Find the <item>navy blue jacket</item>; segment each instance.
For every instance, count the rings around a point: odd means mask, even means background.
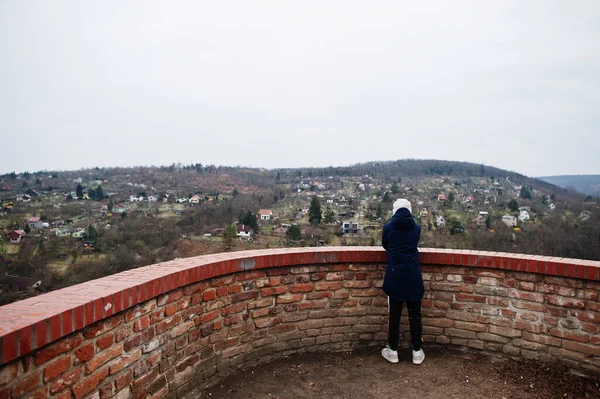
[[[382,237],[382,245],[388,252],[388,262],[382,290],[391,298],[399,301],[413,301],[422,300],[424,293],[424,287],[419,263],[417,246],[419,241],[421,228],[415,221],[409,210],[404,207],[397,211],[389,222],[384,225]]]

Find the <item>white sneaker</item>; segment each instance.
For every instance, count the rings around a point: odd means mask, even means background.
[[[420,351],[414,351],[413,349],[412,354],[413,364],[418,365],[422,364],[425,358],[425,355],[422,349],[418,350]]]
[[[381,353],[383,357],[387,360],[392,363],[398,363],[398,355],[397,351],[393,351],[389,346],[386,346],[386,347],[382,349]]]

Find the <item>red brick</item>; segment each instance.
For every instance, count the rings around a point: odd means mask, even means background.
[[[115,387],[118,391],[122,389],[133,381],[133,369],[129,368],[131,369],[128,369],[123,373],[115,377]]]
[[[534,342],[546,345],[554,346],[559,347],[561,346],[561,339],[545,335],[538,334],[527,332],[523,332],[523,339]]]
[[[316,291],[331,290],[337,290],[343,288],[343,282],[339,281],[330,281],[328,282],[319,282],[315,283],[315,287],[314,285]]]
[[[265,288],[260,290],[261,294],[263,297],[268,296],[277,295],[286,293],[287,289],[286,287],[273,287],[269,288]]]
[[[456,293],[455,296],[456,300],[463,301],[475,302],[484,303],[486,302],[486,298],[485,296],[469,294],[460,293]]]
[[[136,332],[143,330],[149,327],[150,323],[150,319],[149,315],[145,315],[137,319],[133,324],[133,331]]]
[[[237,273],[237,277],[238,281],[242,281],[266,277],[266,273],[264,271],[256,270],[252,270],[254,271],[249,271]]]
[[[12,397],[16,398],[21,396],[25,393],[30,392],[38,388],[42,384],[41,372],[37,372],[15,382],[12,387]]]
[[[563,340],[563,347],[570,350],[582,353],[593,356],[600,356],[600,346],[576,342],[565,340]]]
[[[563,338],[565,339],[564,343],[567,340],[576,341],[585,343],[589,342],[590,338],[589,339],[589,334],[582,333],[570,330],[565,330],[557,328],[551,328],[549,331],[552,336]]]
[[[547,295],[546,297],[547,303],[554,305],[572,308],[576,308],[583,309],[585,308],[585,301],[577,299],[554,295]]]
[[[158,374],[158,366],[154,366],[150,372],[136,379],[132,383],[132,389],[134,393],[143,392],[144,387],[145,387],[154,381]],[[141,397],[145,397],[145,395]]]
[[[202,293],[202,297],[203,301],[208,301],[212,300],[216,298],[216,291],[213,289],[209,290],[207,290]]]
[[[287,294],[285,295],[281,295],[276,298],[276,303],[281,304],[287,304],[297,302],[299,302],[303,300],[304,296],[303,294]]]
[[[81,344],[82,340],[81,335],[77,334],[77,335],[68,338],[64,338],[57,342],[44,349],[40,350],[35,356],[35,364],[40,365],[48,361],[57,357],[61,354],[71,350],[77,347]]]
[[[552,284],[569,287],[576,288],[581,288],[583,285],[582,281],[569,278],[557,277],[552,277],[548,276],[546,277],[545,277],[544,281],[550,284]]]
[[[72,387],[72,391],[76,399],[79,399],[95,389],[108,375],[108,368],[106,367],[85,378],[78,383]]]
[[[511,302],[513,306],[520,309],[524,309],[532,311],[541,312],[546,312],[547,308],[545,304],[533,302],[519,300],[517,299],[511,299]]]
[[[351,296],[354,297],[374,297],[379,295],[380,291],[379,289],[368,289],[366,290],[354,290],[351,292]]]
[[[114,342],[114,335],[113,333],[109,333],[104,335],[97,339],[96,343],[100,351],[105,349],[111,346]]]
[[[149,301],[137,306],[132,309],[127,311],[125,314],[125,322],[128,322],[145,314],[153,311],[156,307],[155,301]]]
[[[175,303],[171,303],[167,305],[166,305],[164,310],[164,314],[167,318],[168,317],[176,313],[177,311],[177,304]]]
[[[60,378],[52,382],[50,386],[50,393],[53,394],[62,391],[81,379],[83,375],[83,369],[81,366],[70,371],[65,374]]]
[[[89,361],[86,364],[86,374],[92,373],[105,363],[114,358],[121,355],[123,352],[123,345],[119,344],[103,352],[99,353]]]
[[[142,350],[138,348],[130,352],[124,354],[109,365],[109,372],[111,375],[115,374],[120,371],[132,364],[141,358]]]
[[[597,324],[600,324],[600,313],[594,312],[590,312],[580,311],[570,310],[571,315],[572,315],[576,317],[580,320],[585,322],[589,322]]]
[[[293,293],[304,292],[309,292],[313,290],[313,284],[311,283],[306,283],[302,284],[295,284],[289,287],[289,292]]]
[[[540,293],[521,291],[511,290],[509,293],[509,297],[512,298],[516,298],[529,301],[542,303],[545,301],[544,294]]]
[[[160,295],[157,299],[157,306],[163,306],[169,303],[179,300],[183,295],[183,290],[179,289],[178,290],[172,291],[166,294]]]
[[[221,287],[217,287],[216,289],[216,293],[217,297],[222,297],[228,295],[228,288],[227,286],[223,286]]]
[[[70,368],[72,364],[71,355],[66,355],[48,364],[44,369],[44,382],[47,382],[57,377]]]
[[[208,282],[206,282],[202,281],[185,287],[183,293],[184,295],[188,296],[197,292],[205,289],[209,286]],[[116,388],[119,389],[121,388]]]
[[[497,326],[493,325],[489,325],[489,333],[508,337],[521,337],[523,333],[519,330],[507,327]]]
[[[117,315],[98,322],[91,326],[84,329],[84,338],[88,339],[96,337],[120,325],[123,321],[121,315]]]
[[[253,290],[251,291],[242,292],[231,295],[232,304],[233,303],[240,302],[255,299],[258,297],[258,291]]]
[[[168,319],[163,320],[156,324],[155,329],[156,327],[156,332],[157,334],[161,334],[180,322],[182,318],[180,314],[175,314],[174,316]]]

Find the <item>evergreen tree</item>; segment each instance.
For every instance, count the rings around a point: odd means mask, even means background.
[[[399,192],[399,187],[397,183],[395,182],[394,182],[391,187],[391,192],[394,194],[398,194]]]
[[[82,188],[81,184],[78,184],[76,188],[76,194],[77,198],[82,199],[83,197],[83,186]]]
[[[311,201],[311,203],[309,209],[309,220],[310,224],[315,225],[317,225],[321,223],[322,217],[321,205],[319,200],[315,195]]]
[[[235,196],[239,195],[239,192],[237,188],[234,188],[232,193],[233,197],[237,197]]]
[[[258,220],[255,214],[248,210],[245,214],[241,215],[238,221],[240,225],[241,224],[249,226],[253,229],[256,234],[258,234],[259,230]]]
[[[508,204],[509,210],[513,211],[514,212],[518,211],[519,206],[518,202],[514,199],[511,199]]]
[[[88,226],[87,235],[87,239],[91,241],[96,241],[97,239],[97,232],[96,230],[92,225]]]
[[[386,203],[392,202],[392,199],[389,193],[390,192],[385,192],[385,193],[382,199],[383,202],[388,202]]]
[[[276,177],[276,181],[280,181],[281,178],[280,173],[281,172],[277,172]]]
[[[97,188],[95,191],[95,199],[100,201],[104,199],[104,195],[102,187],[99,184]]]
[[[287,238],[292,241],[296,241],[301,239],[301,231],[298,225],[293,225],[288,228],[288,229],[286,233],[286,238]]]
[[[520,198],[527,199],[532,199],[532,195],[530,190],[526,187],[524,185],[521,189],[520,194]]]
[[[455,196],[454,192],[450,192],[448,196],[448,201],[450,202],[454,202],[455,198]]]

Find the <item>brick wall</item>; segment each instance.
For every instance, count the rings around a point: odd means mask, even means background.
[[[383,345],[386,339],[387,303],[380,290],[385,267],[385,251],[371,248],[319,248],[241,252],[191,258],[145,267],[75,286],[0,308],[1,359],[0,374],[0,398],[36,397],[43,398],[143,398],[182,397],[192,389],[209,384],[243,365],[271,360],[298,351],[342,351],[358,345]],[[422,249],[421,257],[426,293],[423,303],[424,340],[432,345],[449,344],[551,362],[558,361],[583,372],[600,373],[600,319],[598,262],[479,252]]]

